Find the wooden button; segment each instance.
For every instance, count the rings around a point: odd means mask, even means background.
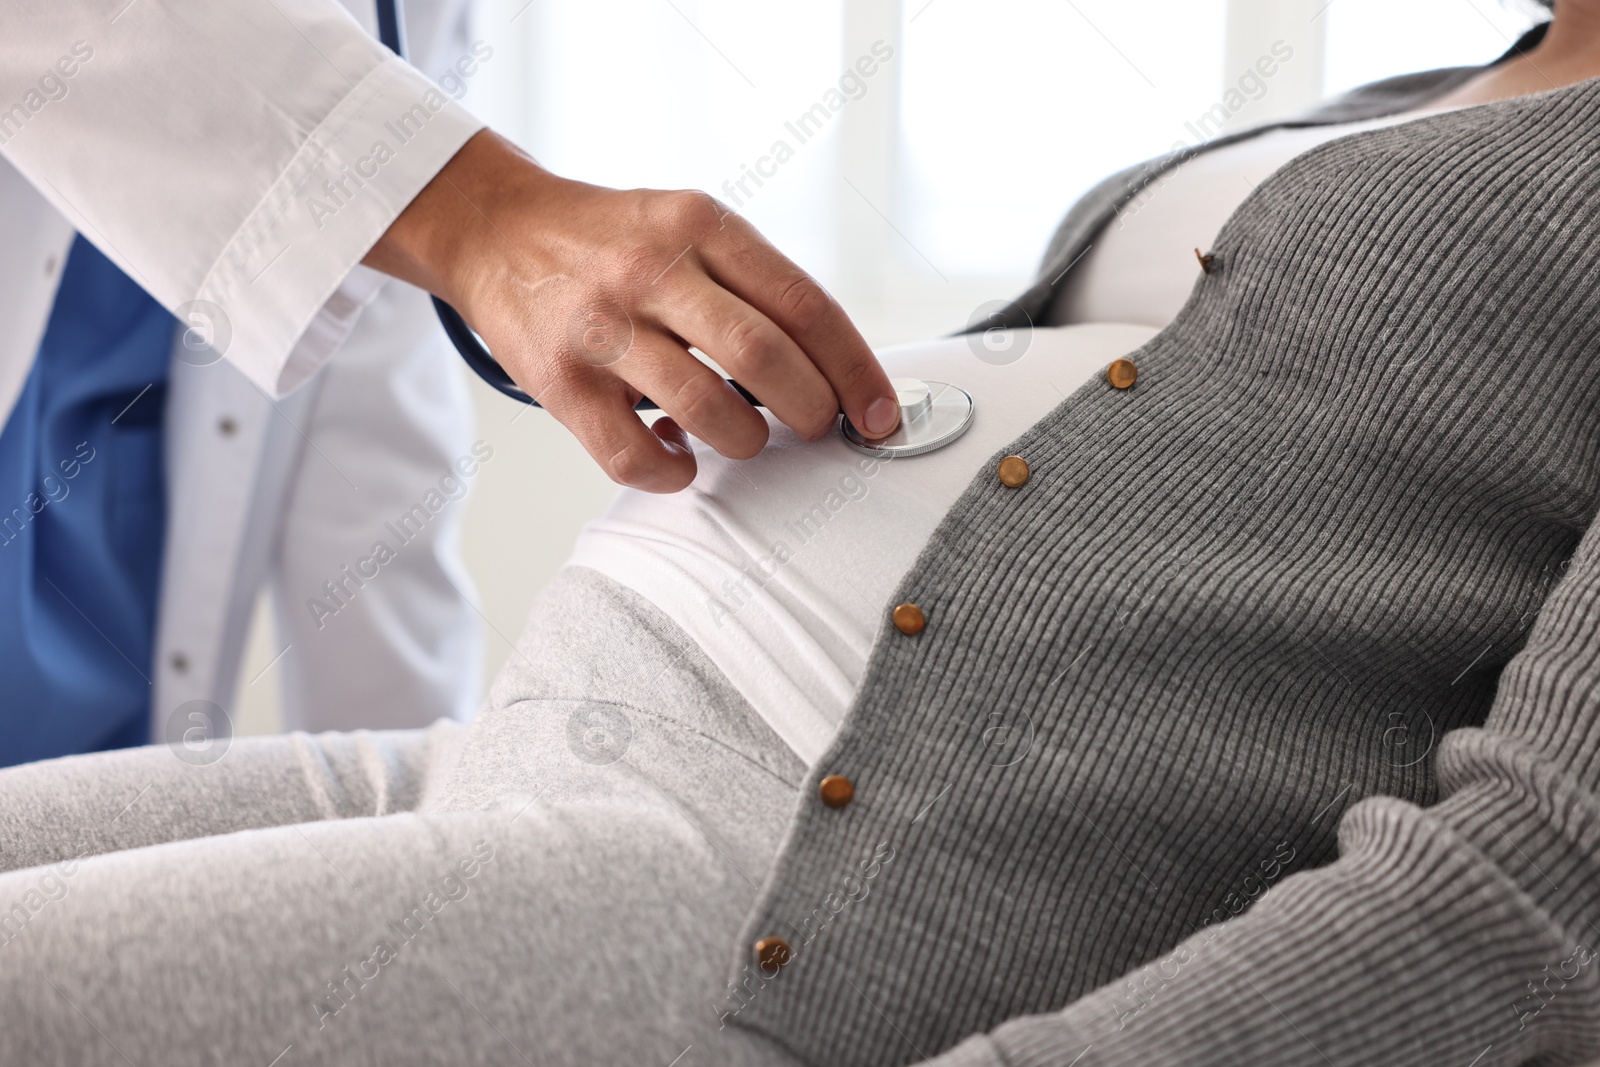
[[[903,603],[893,609],[892,619],[895,626],[903,635],[916,635],[924,629],[926,621],[925,615],[922,609],[913,603]]]
[[[1010,455],[1001,460],[998,466],[998,478],[1005,487],[1016,488],[1025,484],[1030,476],[1030,469],[1027,463],[1020,455]]]
[[[828,775],[819,782],[819,794],[824,804],[831,808],[843,808],[853,800],[853,783],[846,777],[839,775]]]
[[[1127,389],[1135,383],[1138,373],[1135,364],[1130,360],[1123,358],[1115,359],[1106,369],[1106,378],[1109,384],[1118,389]]]
[[[762,938],[756,942],[754,947],[760,969],[767,972],[775,972],[790,961],[792,953],[789,943],[781,937],[770,936]]]

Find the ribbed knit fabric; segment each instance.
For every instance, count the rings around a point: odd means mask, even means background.
[[[910,638],[885,625],[845,727],[808,782],[839,773],[854,780],[855,802],[839,810],[806,800],[744,934],[787,938],[794,957],[768,981],[742,956],[726,1013],[822,1066],[906,1064],[956,1048],[941,1064],[1336,1065],[1575,1063],[1600,1049],[1600,776],[1600,529],[1586,537],[1600,494],[1600,79],[1543,95],[1461,110],[1326,143],[1288,164],[1250,195],[1216,239],[1213,265],[1173,324],[1134,354],[1139,381],[1126,391],[1093,381],[1005,449],[1025,456],[1034,473],[1020,490],[980,474],[935,533],[896,597],[924,608],[927,628]]]

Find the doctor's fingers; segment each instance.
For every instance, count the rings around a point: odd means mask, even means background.
[[[730,459],[747,459],[757,454],[767,442],[769,432],[766,420],[719,374],[695,358],[674,339],[650,330],[638,338],[621,360],[607,368],[657,404],[677,425]],[[831,403],[832,398],[819,378],[819,382]]]
[[[538,394],[539,404],[565,426],[615,483],[648,492],[671,493],[687,487],[695,477],[697,464],[686,434],[670,417],[658,418],[647,427],[633,407],[640,394],[620,379],[595,369],[589,373],[555,382]]]
[[[793,339],[757,309],[702,274],[686,272],[659,309],[654,309],[664,327],[705,353],[760,400],[776,418],[810,441],[820,438],[835,428],[840,403],[829,381]],[[747,458],[725,450],[700,431],[708,428],[703,420],[677,418],[681,425],[731,458]],[[666,407],[666,399],[640,380],[629,376],[632,382],[677,417],[680,413]],[[761,423],[764,445],[766,423],[735,393],[732,397]]]
[[[823,287],[781,253],[739,215],[726,213],[716,234],[700,251],[700,259],[711,278],[767,317],[800,348],[827,381],[850,422],[873,437],[887,435],[898,424],[899,408],[887,374],[842,308]],[[738,377],[744,371],[728,367]]]

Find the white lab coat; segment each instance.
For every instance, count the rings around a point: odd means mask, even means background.
[[[470,484],[471,426],[461,366],[434,324],[425,295],[357,265],[390,221],[482,123],[373,41],[371,0],[231,0],[73,0],[69,3],[0,0],[0,412],[8,417],[34,358],[74,232],[80,230],[154,296],[203,331],[175,341],[166,430],[169,515],[151,705],[157,738],[190,700],[232,708],[251,607],[265,582],[276,598],[285,723],[297,729],[419,725],[442,715],[467,716],[478,682],[477,620],[456,550],[460,502],[441,509],[402,548],[384,527],[439,487]],[[464,0],[410,0],[406,20],[411,52],[421,68],[442,72],[470,53]],[[356,584],[347,575],[380,539],[400,548],[374,579]],[[193,350],[196,336],[213,339],[226,358]],[[379,141],[389,143],[391,158],[373,161]],[[312,611],[313,597],[338,611]]]

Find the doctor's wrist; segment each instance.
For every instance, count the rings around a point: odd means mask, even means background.
[[[363,264],[426,290],[456,307],[472,322],[475,298],[493,284],[494,264],[518,252],[503,230],[490,220],[504,216],[507,198],[526,203],[538,194],[530,186],[561,181],[510,142],[488,129],[477,132],[412,200],[363,259]]]

